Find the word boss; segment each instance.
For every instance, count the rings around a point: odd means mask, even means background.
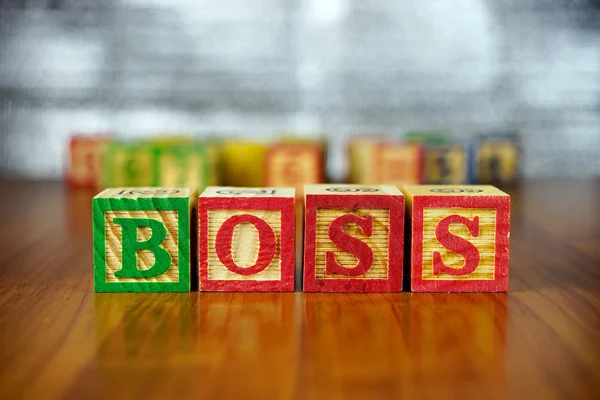
[[[199,235],[199,251],[200,291],[294,291],[294,253],[295,189],[210,187],[203,192],[198,201]]]
[[[104,190],[93,199],[94,256],[94,271],[95,291],[100,292],[184,292],[190,290],[190,222],[197,196],[197,191],[185,188],[114,188]]]
[[[404,195],[394,186],[332,185],[306,185],[305,190],[305,236],[304,259],[304,292],[398,292],[402,290],[404,212]]]
[[[411,267],[411,291],[416,292],[490,292],[507,291],[508,283],[510,212],[510,196],[493,186],[479,185],[407,185],[403,188],[412,222]]]

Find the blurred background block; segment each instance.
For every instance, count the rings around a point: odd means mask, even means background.
[[[276,131],[323,132],[329,140],[328,172],[334,180],[343,179],[347,171],[344,145],[351,134],[377,132],[396,138],[406,130],[446,130],[461,139],[496,131],[517,131],[522,135],[523,171],[528,177],[600,175],[600,10],[599,0],[464,0],[457,2],[426,0],[415,2],[339,0],[256,0],[195,1],[191,0],[8,0],[0,3],[0,170],[4,174],[37,178],[57,178],[62,175],[70,132],[114,132],[129,140],[157,132],[191,132],[198,136],[243,137],[252,140],[268,138]]]

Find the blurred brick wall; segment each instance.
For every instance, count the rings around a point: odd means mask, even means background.
[[[527,176],[600,176],[600,5],[598,0],[424,0],[416,1],[304,0],[200,0],[6,0],[0,3],[0,170],[6,173],[36,177],[60,177],[66,141],[70,131],[113,131],[129,137],[162,131],[233,134],[239,132],[252,137],[264,137],[275,131],[326,132],[332,139],[330,169],[338,179],[344,173],[343,137],[355,132],[382,132],[394,135],[408,129],[446,129],[460,137],[500,130],[519,130],[523,135]]]

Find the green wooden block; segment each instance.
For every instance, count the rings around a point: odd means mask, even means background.
[[[413,143],[429,145],[435,145],[444,144],[449,142],[449,136],[446,132],[440,131],[409,131],[404,134],[402,138],[405,142],[409,143]]]
[[[104,158],[104,166],[103,183],[104,187],[154,186],[157,168],[157,150],[155,146],[140,142],[112,142],[106,147]]]
[[[173,144],[169,145],[163,144],[156,148],[157,153],[157,163],[156,174],[154,182],[155,185],[166,187],[190,187],[197,188],[200,192],[209,185],[214,183],[210,182],[212,167],[209,153],[204,145],[197,143],[189,143],[187,144]]]
[[[195,249],[191,224],[195,219],[193,213],[197,199],[197,191],[186,188],[111,188],[103,191],[93,199],[94,282],[96,292],[185,292],[190,290],[191,249]]]

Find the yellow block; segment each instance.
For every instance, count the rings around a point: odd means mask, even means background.
[[[265,155],[269,145],[259,142],[233,141],[224,144],[222,150],[222,162],[225,184],[229,186],[235,186],[258,187],[263,185],[264,177],[264,173]]]
[[[497,140],[492,140],[481,143],[478,150],[478,159],[477,163],[478,177],[479,181],[487,183],[495,182],[510,183],[518,179],[519,171],[519,157],[520,153],[519,149],[514,141],[507,140],[503,141]]]
[[[460,184],[468,180],[468,166],[467,153],[464,148],[458,146],[450,148],[427,148],[425,156],[425,181],[431,183],[456,184]]]
[[[348,146],[349,178],[349,183],[364,184],[378,184],[377,179],[378,166],[376,160],[379,148],[383,143],[382,138],[366,137],[357,137],[351,139]]]

